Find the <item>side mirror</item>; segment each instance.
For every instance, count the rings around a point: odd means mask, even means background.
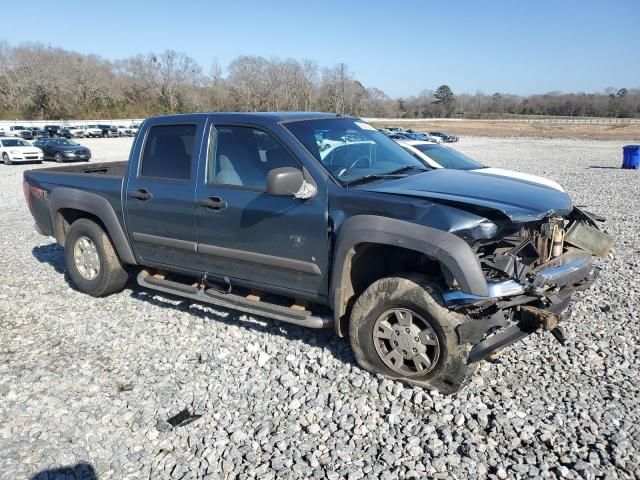
[[[283,167],[273,169],[268,172],[266,187],[266,193],[273,195],[284,196],[294,196],[298,193],[305,182],[302,172],[298,169],[291,167]]]

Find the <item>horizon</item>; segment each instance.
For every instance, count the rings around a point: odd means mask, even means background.
[[[4,23],[2,37],[12,46],[31,42],[88,55],[96,55],[110,61],[172,49],[192,57],[207,75],[215,61],[225,69],[233,59],[243,55],[314,61],[321,67],[330,67],[343,62],[363,85],[379,89],[392,98],[408,98],[446,83],[457,94],[498,93],[523,97],[556,93],[579,94],[598,94],[609,88],[638,89],[640,76],[640,45],[634,32],[640,16],[640,2],[625,0],[616,3],[616,9],[604,10],[591,2],[570,1],[559,4],[547,0],[537,3],[535,11],[502,0],[487,6],[465,1],[453,2],[433,21],[435,6],[409,0],[400,8],[380,8],[378,3],[344,5],[333,0],[326,2],[321,9],[302,8],[291,0],[271,6],[243,0],[217,11],[215,4],[192,2],[196,14],[182,10],[184,22],[174,22],[174,9],[167,0],[154,2],[154,12],[141,5],[112,0],[109,9],[100,11],[98,23],[92,13],[78,8],[82,3],[73,0],[65,4],[65,11],[53,10],[42,16],[30,15],[28,31],[20,22]],[[11,3],[3,8],[5,18],[23,14],[19,5]],[[425,12],[425,22],[416,19],[414,12]],[[415,20],[417,28],[408,28],[407,19]]]

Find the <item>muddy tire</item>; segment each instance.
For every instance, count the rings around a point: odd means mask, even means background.
[[[73,222],[65,239],[65,261],[68,274],[73,284],[82,292],[95,297],[103,297],[123,290],[129,278],[127,271],[121,263],[110,240],[100,225],[88,219],[81,219]]]
[[[421,275],[407,274],[378,280],[368,287],[357,300],[352,310],[349,325],[350,342],[357,361],[362,368],[389,378],[399,380],[428,389],[436,389],[444,393],[454,393],[467,383],[475,370],[475,364],[467,365],[469,345],[459,345],[455,329],[465,318],[449,310],[444,305],[440,289]]]

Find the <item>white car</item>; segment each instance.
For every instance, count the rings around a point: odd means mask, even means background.
[[[118,136],[120,137],[127,136],[132,136],[135,134],[130,126],[121,125],[117,125],[119,126],[116,126],[118,132]]]
[[[92,137],[90,138],[97,137],[102,137],[103,133],[102,128],[98,127],[98,125],[86,125],[81,127],[83,129],[85,138],[86,137]]]
[[[17,162],[36,162],[41,163],[43,159],[43,153],[41,149],[35,147],[25,140],[13,137],[2,137],[0,140],[0,156],[5,165],[10,165]]]
[[[68,126],[67,129],[74,139],[78,137],[81,138],[85,136],[85,132],[84,127],[80,126]]]
[[[26,127],[17,125],[13,126],[10,126],[6,132],[6,136],[11,137],[21,137],[21,132],[26,129]]]
[[[486,167],[454,149],[438,144],[432,142],[412,140],[398,140],[397,143],[414,156],[432,168],[448,168],[473,171],[478,173],[508,177],[522,180],[543,185],[560,191],[564,191],[563,187],[555,181],[540,176],[499,168]]]

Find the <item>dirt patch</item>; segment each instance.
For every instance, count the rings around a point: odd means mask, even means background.
[[[458,135],[465,135],[499,137],[564,138],[571,138],[601,140],[621,140],[638,141],[640,137],[640,124],[550,124],[484,121],[418,121],[412,122],[403,121],[400,125],[405,128],[409,128],[419,131],[443,130]],[[379,128],[398,125],[398,122],[390,121],[386,122],[372,122],[373,125]]]

